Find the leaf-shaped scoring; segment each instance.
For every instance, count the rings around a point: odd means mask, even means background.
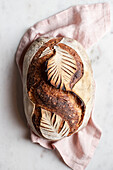
[[[40,122],[40,130],[43,136],[48,139],[53,140],[58,140],[62,138],[63,137],[67,136],[69,133],[69,126],[67,122],[65,121],[63,121],[63,125],[62,122],[62,118],[58,115],[57,115],[54,113],[52,113],[46,110],[41,108],[41,112],[42,116]],[[61,123],[62,124],[62,128],[61,125]]]
[[[76,61],[73,56],[69,54],[66,50],[64,50],[58,46],[54,46],[55,52],[54,56],[49,59],[47,65],[47,71],[48,79],[51,83],[51,84],[57,88],[60,88],[64,90],[68,87],[72,77],[75,73],[77,68],[76,67]]]

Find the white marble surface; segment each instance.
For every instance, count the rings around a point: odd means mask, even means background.
[[[75,0],[19,0],[0,0],[0,170],[45,170],[49,169],[56,170],[66,170],[70,169],[63,163],[59,159],[54,151],[44,149],[38,145],[31,143],[30,139],[29,130],[23,120],[22,108],[19,107],[22,101],[19,101],[21,94],[21,89],[17,88],[21,86],[19,76],[15,62],[14,55],[20,39],[25,31],[32,25],[38,21],[52,15],[73,5],[80,4],[84,4],[100,2],[106,2],[99,0]],[[101,128],[103,133],[99,144],[95,152],[94,156],[86,169],[89,170],[113,170],[113,103],[113,26],[112,24],[111,31],[94,46],[88,50],[88,52],[91,58],[96,82],[97,86],[96,93],[96,100],[94,112],[93,116],[95,121]],[[113,18],[113,0],[110,0],[111,6],[111,15]]]

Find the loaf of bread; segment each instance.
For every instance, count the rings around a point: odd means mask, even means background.
[[[62,139],[63,137],[67,137],[77,132],[84,127],[85,127],[90,117],[93,105],[94,93],[95,88],[92,70],[90,62],[88,57],[83,47],[75,40],[69,38],[55,37],[57,38],[49,37],[41,37],[32,42],[24,57],[23,66],[23,87],[24,105],[26,117],[29,125],[32,131],[37,135],[41,137],[52,141]]]

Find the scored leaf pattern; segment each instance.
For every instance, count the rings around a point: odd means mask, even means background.
[[[54,113],[52,113],[46,110],[41,108],[42,118],[41,116],[40,126],[40,130],[44,137],[51,140],[58,140],[62,138],[63,137],[67,136],[69,133],[69,128],[70,130],[68,123],[66,121],[62,121],[62,118]],[[61,123],[62,124],[62,128],[61,125]],[[61,127],[61,130],[60,128]]]
[[[66,90],[66,87],[68,87],[72,77],[75,73],[77,68],[76,67],[76,61],[73,56],[68,53],[67,51],[62,49],[58,46],[54,46],[55,53],[54,56],[53,56],[48,60],[47,64],[47,68],[46,72],[47,70],[48,79],[51,83],[51,84],[57,88],[61,88],[62,90]]]
[[[33,54],[31,63],[29,65],[27,76],[27,90],[29,98],[35,106],[35,108],[32,113],[34,117],[32,118],[33,128],[35,127],[36,131],[33,132],[49,140],[58,140],[64,137],[69,136],[75,132],[78,128],[80,124],[83,120],[84,114],[84,102],[80,100],[78,95],[75,94],[72,89],[76,83],[76,82],[80,80],[84,73],[83,64],[81,59],[77,52],[74,49],[67,45],[71,41],[65,38],[64,37],[65,41],[62,41],[63,38],[50,38],[48,41],[48,38],[43,38],[41,48],[37,41],[37,44],[39,48],[35,55]],[[67,43],[62,43],[66,41]],[[46,71],[44,70],[46,66]],[[49,82],[48,84],[47,79]],[[52,84],[54,87],[53,89]]]

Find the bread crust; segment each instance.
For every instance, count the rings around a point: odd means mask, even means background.
[[[77,41],[67,38],[58,37],[56,38],[43,38],[39,38],[33,42],[27,52],[24,59],[23,70],[23,82],[25,83],[24,90],[24,95],[26,96],[24,101],[26,116],[31,127],[34,133],[43,137],[49,140],[58,140],[66,136],[69,136],[81,129],[87,122],[90,116],[91,110],[93,105],[94,91],[94,83],[91,66],[88,58],[83,48]],[[27,106],[31,105],[32,111],[28,111]],[[55,77],[55,70],[57,67],[57,73]],[[54,62],[56,64],[56,68],[52,63]],[[85,83],[85,78],[89,81]],[[79,82],[79,86],[75,86],[78,84]],[[82,92],[85,90],[86,93]],[[26,102],[26,97],[27,99],[28,102]],[[35,51],[33,54],[33,49]],[[27,68],[25,68],[27,63]]]

